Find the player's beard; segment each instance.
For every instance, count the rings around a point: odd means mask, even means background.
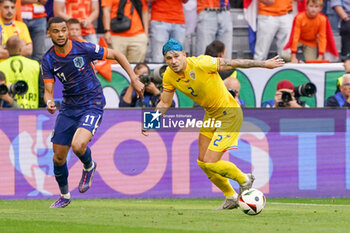
[[[14,14],[10,13],[9,13],[4,17],[5,19],[6,20],[11,21],[13,18]]]
[[[68,41],[68,38],[66,38],[65,42],[63,44],[59,44],[53,40],[52,39],[53,44],[59,47],[64,47]]]
[[[8,14],[4,14],[3,19],[4,23],[6,23],[7,24],[12,22],[14,14],[12,13],[6,13]]]

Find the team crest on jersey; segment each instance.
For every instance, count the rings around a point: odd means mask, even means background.
[[[196,75],[194,71],[193,70],[189,72],[190,77],[194,80],[196,79]]]
[[[75,67],[79,69],[83,67],[85,63],[83,58],[79,56],[77,58],[76,56],[73,60]]]

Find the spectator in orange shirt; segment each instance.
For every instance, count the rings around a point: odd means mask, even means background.
[[[130,63],[140,63],[144,62],[145,57],[147,48],[148,38],[148,31],[149,21],[148,6],[145,0],[102,0],[101,5],[103,9],[103,23],[105,31],[104,36],[108,44],[112,44],[113,49],[117,50],[125,55]],[[111,20],[117,16],[118,8],[120,2],[125,2],[124,8],[124,16],[128,17],[131,21],[131,25],[129,29],[121,32],[113,32],[111,29]]]
[[[322,60],[324,53],[326,49],[327,42],[326,35],[326,16],[319,13],[322,9],[322,0],[307,0],[306,11],[300,13],[295,17],[295,21],[293,27],[293,31],[291,49],[291,63],[298,63],[298,58],[297,60],[296,54],[298,47],[301,47],[305,60]]]
[[[89,42],[96,44],[98,43],[95,29],[92,23],[98,18],[99,12],[99,0],[54,0],[54,15],[62,18],[67,21],[71,18],[75,18],[79,20],[81,25],[82,31],[82,38]]]
[[[72,40],[81,40],[81,26],[79,20],[75,19],[76,18],[72,18],[67,21],[68,33],[68,38]]]
[[[162,54],[162,47],[168,40],[172,38],[178,41],[183,45],[185,38],[186,34],[185,21],[185,17],[183,11],[183,7],[182,3],[185,3],[189,0],[145,0],[152,3],[151,8],[150,36],[152,60],[153,63],[164,63],[164,58]]]

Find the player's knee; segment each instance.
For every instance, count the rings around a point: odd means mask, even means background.
[[[202,160],[203,163],[215,163],[219,161],[220,161],[221,156],[216,154],[217,153],[211,154],[213,153],[209,154],[207,153]]]
[[[207,169],[206,168],[206,164],[202,161],[203,160],[197,159],[197,163],[199,167],[203,170]]]
[[[210,158],[203,158],[202,162],[206,164],[207,163],[213,163],[218,162],[214,159]]]
[[[200,163],[204,163],[203,158],[197,158],[197,162],[198,166]]]
[[[62,166],[66,161],[66,158],[64,156],[60,156],[56,154],[53,156],[53,163],[58,166]]]
[[[197,159],[197,163],[199,167],[203,166],[203,161],[202,161],[199,159]]]
[[[208,159],[204,158],[203,158],[202,162],[204,163],[208,163],[209,162]]]
[[[73,144],[72,145],[72,149],[75,154],[79,156],[83,155],[85,151],[86,145],[82,143],[75,143]]]

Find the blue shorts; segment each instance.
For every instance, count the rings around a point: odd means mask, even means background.
[[[51,140],[52,143],[71,146],[72,139],[75,133],[78,128],[84,128],[90,131],[93,135],[99,126],[101,122],[103,114],[103,109],[88,108],[86,109],[64,109],[60,111],[56,119],[55,127],[53,133]]]

